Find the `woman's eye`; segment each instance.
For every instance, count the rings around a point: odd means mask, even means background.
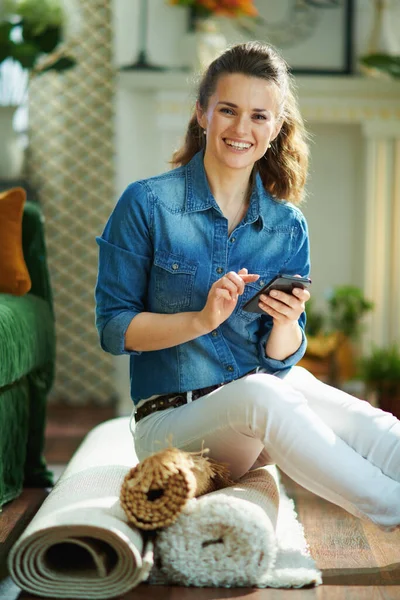
[[[265,115],[261,114],[258,114],[258,113],[254,115],[255,120],[267,120],[267,118]]]
[[[229,114],[233,114],[233,113],[232,109],[228,108],[222,108],[221,111],[222,113]]]

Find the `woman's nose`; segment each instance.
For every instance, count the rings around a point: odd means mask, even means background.
[[[239,136],[243,137],[247,134],[249,129],[248,124],[248,120],[243,115],[242,117],[238,117],[235,121],[234,128],[235,133]]]

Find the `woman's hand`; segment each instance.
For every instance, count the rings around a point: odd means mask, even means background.
[[[310,298],[310,294],[308,290],[299,288],[294,288],[292,294],[288,294],[284,292],[276,290],[272,290],[268,295],[260,295],[259,307],[273,318],[274,322],[274,325],[289,325],[297,322],[300,316],[305,311],[305,304]]]
[[[199,318],[203,326],[207,331],[211,331],[216,328],[231,315],[236,306],[238,298],[243,293],[246,283],[257,281],[260,275],[254,274],[248,274],[247,268],[242,268],[237,272],[231,271],[215,282],[210,289],[204,309],[200,311]]]

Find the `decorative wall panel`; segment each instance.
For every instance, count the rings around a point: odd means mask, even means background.
[[[28,174],[37,187],[45,215],[49,263],[54,293],[57,335],[57,361],[56,378],[51,399],[80,404],[91,402],[110,403],[114,397],[112,359],[100,349],[94,322],[94,292],[97,270],[97,246],[95,238],[101,231],[114,204],[114,119],[113,112],[114,72],[112,64],[111,0],[86,0],[80,3],[81,25],[78,41],[69,49],[77,60],[77,66],[64,74],[47,73],[33,81],[30,90],[30,139],[28,163]]]

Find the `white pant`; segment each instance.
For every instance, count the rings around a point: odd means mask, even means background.
[[[233,478],[238,478],[252,468],[275,462],[280,469],[305,488],[342,507],[355,516],[369,519],[381,527],[392,527],[400,524],[400,421],[393,416],[320,381],[303,368],[295,367],[283,379],[262,373],[253,374],[230,383],[195,401],[183,406],[153,413],[137,423],[134,432],[135,447],[139,460],[170,445],[190,452],[210,448],[209,456],[218,461],[228,463]]]

